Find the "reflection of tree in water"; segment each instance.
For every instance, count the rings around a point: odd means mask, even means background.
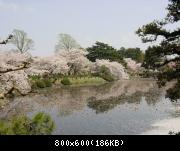
[[[154,105],[158,102],[161,92],[160,94],[160,90],[155,88],[156,89],[150,89],[150,91],[148,92],[142,92],[138,91],[131,95],[126,95],[124,94],[117,97],[111,97],[107,99],[96,99],[96,97],[90,97],[88,100],[88,106],[96,111],[96,113],[101,113],[106,112],[110,110],[119,105],[122,105],[126,103],[131,104],[140,104],[142,97],[145,97],[145,99],[148,105]]]
[[[53,132],[55,125],[54,127],[54,122],[49,115],[39,112],[41,113],[37,113],[33,118],[29,118],[29,117],[23,115],[19,116],[16,116],[9,119],[11,120],[0,120],[0,135],[45,135],[50,134]]]
[[[0,111],[0,117],[8,117],[12,115],[22,114],[26,114],[31,112],[42,111],[50,113],[52,112],[60,116],[67,116],[74,113],[84,109],[88,103],[88,106],[100,112],[104,112],[114,108],[115,106],[126,103],[133,104],[140,104],[142,96],[146,98],[147,104],[155,104],[160,93],[155,88],[153,81],[139,80],[127,80],[125,81],[117,81],[113,83],[108,83],[103,85],[97,86],[70,87],[66,87],[58,88],[60,87],[55,88],[39,90],[36,94],[32,93],[27,96],[23,97],[17,97],[1,110]]]
[[[153,105],[153,106],[159,101],[161,100],[159,99],[161,95],[161,91],[158,87],[157,85],[156,88],[155,86],[152,90],[151,88],[148,93],[145,93],[143,94],[148,105]]]
[[[97,92],[99,94],[104,94],[109,93],[111,89],[114,85],[114,82],[110,83],[108,83],[94,87],[96,93]]]
[[[106,112],[112,109],[118,105],[121,105],[127,103],[137,103],[139,102],[140,104],[141,96],[135,93],[133,96],[128,96],[122,95],[118,97],[111,97],[107,99],[100,100],[96,100],[96,98],[95,97],[91,98],[88,99],[88,107],[89,107],[95,110],[97,114],[98,113],[101,113]]]

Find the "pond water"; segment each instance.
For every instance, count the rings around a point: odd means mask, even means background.
[[[0,118],[4,118],[8,119],[12,116],[22,114],[30,116],[42,111],[50,115],[55,122],[56,127],[53,134],[66,135],[68,134],[73,135],[79,134],[86,135],[113,135],[115,134],[120,135],[143,134],[168,134],[169,131],[178,130],[180,131],[180,104],[177,102],[172,102],[168,99],[165,98],[165,90],[159,89],[155,82],[155,81],[140,79],[142,80],[127,80],[119,81],[98,86],[69,87],[44,89],[37,93],[33,93],[27,96],[22,96],[16,97],[4,108],[0,110]],[[168,123],[173,123],[172,125]]]

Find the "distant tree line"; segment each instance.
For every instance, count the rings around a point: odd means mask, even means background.
[[[109,45],[101,42],[96,42],[95,45],[91,46],[93,47],[88,47],[87,50],[89,53],[87,56],[87,57],[90,61],[95,62],[97,58],[98,59],[109,59],[111,61],[116,61],[121,63],[123,60],[123,59],[117,51],[116,49]]]
[[[88,53],[87,57],[90,61],[95,62],[97,58],[98,59],[102,59],[119,62],[120,63],[124,65],[125,65],[123,58],[131,58],[136,61],[140,63],[142,63],[144,59],[144,55],[143,51],[139,48],[128,48],[126,49],[123,47],[118,50],[111,46],[102,42],[97,41],[93,46],[87,48]],[[34,45],[34,41],[30,38],[28,37],[26,32],[22,31],[23,30],[14,29],[13,32],[13,34],[9,36],[6,40],[2,41],[1,44],[5,44],[8,42],[14,45],[15,47],[14,51],[22,53],[25,53],[33,49]],[[63,50],[68,51],[70,51],[74,49],[83,49],[80,45],[71,35],[67,34],[59,34],[58,37],[58,41],[55,47],[55,51],[56,53]]]
[[[139,63],[143,63],[144,59],[144,55],[145,55],[143,51],[139,48],[127,48],[127,49],[123,47],[121,47],[119,51],[118,49],[118,52],[120,55],[121,56],[124,58],[130,58],[134,60]]]
[[[96,59],[107,59],[111,61],[116,61],[120,63],[124,63],[123,58],[130,58],[136,61],[137,62],[142,63],[144,59],[144,55],[143,51],[139,48],[128,48],[126,49],[123,47],[118,50],[107,44],[101,42],[97,42],[91,47],[87,48],[87,50],[89,53],[87,56],[87,57],[90,61],[95,62]]]

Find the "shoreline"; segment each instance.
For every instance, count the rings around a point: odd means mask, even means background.
[[[169,135],[169,132],[174,132],[176,133],[180,131],[180,117],[175,117],[177,118],[164,119],[156,122],[151,125],[152,127],[152,129],[150,130],[144,131],[146,132],[141,133],[141,135]]]

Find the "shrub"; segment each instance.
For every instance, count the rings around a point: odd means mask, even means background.
[[[51,87],[52,85],[52,83],[50,79],[45,79],[43,80],[44,82],[46,87]]]
[[[38,77],[34,76],[32,77],[30,77],[32,84],[32,88],[36,89],[39,88],[51,87],[52,85],[52,80],[50,78],[46,78],[42,79]]]
[[[111,73],[109,69],[110,68],[108,68],[104,65],[103,64],[100,68],[99,72],[98,73],[99,76],[105,80],[110,82],[114,81],[114,78]]]
[[[71,84],[70,80],[66,77],[62,79],[61,82],[63,85],[71,85]]]
[[[14,117],[8,121],[0,121],[0,135],[44,135],[51,134],[54,128],[54,123],[49,115],[39,112],[41,113],[36,114],[32,119],[25,116]]]
[[[40,79],[40,76],[38,75],[32,75],[28,77],[33,81],[35,81]]]
[[[46,86],[45,82],[43,80],[39,80],[35,82],[35,85],[39,88],[45,88]]]
[[[114,78],[110,75],[105,75],[105,74],[100,77],[109,82],[115,81],[114,80]]]

